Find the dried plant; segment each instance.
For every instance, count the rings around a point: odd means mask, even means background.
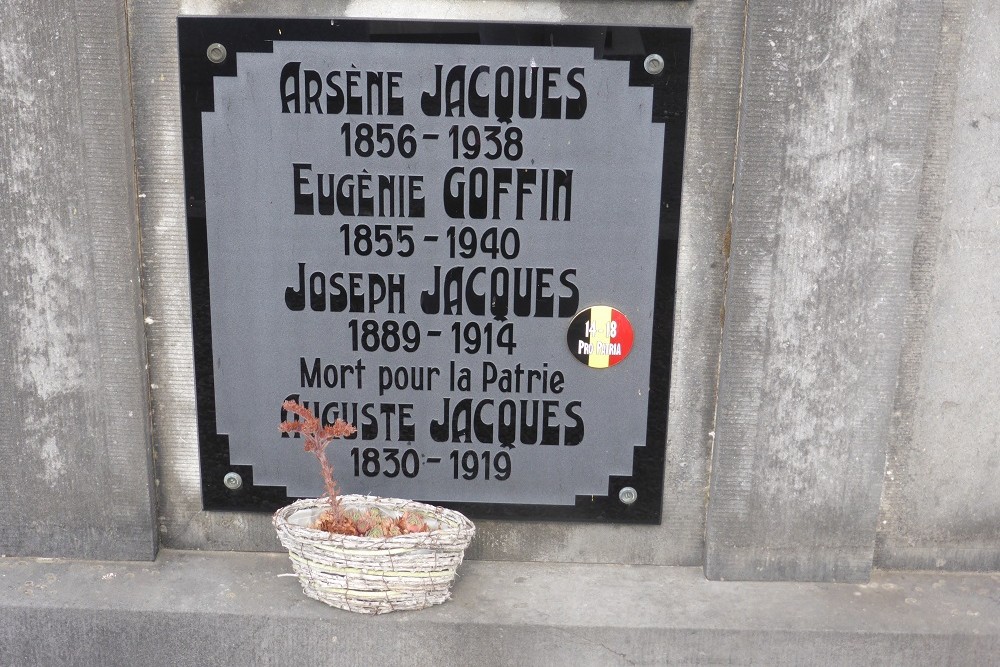
[[[325,426],[309,409],[293,400],[287,400],[282,404],[285,410],[298,416],[299,420],[288,420],[280,423],[279,428],[283,433],[299,433],[304,439],[304,450],[314,454],[321,467],[329,507],[323,514],[338,523],[343,519],[343,509],[340,502],[337,485],[334,478],[334,468],[327,458],[325,450],[329,443],[335,439],[355,434],[357,428],[338,418],[333,424]]]
[[[334,476],[334,468],[326,456],[326,448],[333,440],[356,434],[357,428],[341,419],[337,419],[333,424],[324,426],[319,418],[314,415],[310,409],[292,400],[283,402],[283,409],[299,417],[295,420],[287,420],[280,423],[279,428],[282,433],[299,433],[304,439],[304,450],[315,455],[321,467],[328,502],[328,506],[317,519],[313,527],[327,532],[348,535],[360,535],[370,537],[391,537],[396,535],[430,531],[425,518],[417,512],[404,512],[402,516],[395,518],[385,515],[375,508],[364,511],[345,511],[341,503],[338,489]]]

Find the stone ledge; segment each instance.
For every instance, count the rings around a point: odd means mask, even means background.
[[[468,561],[462,567],[450,603],[426,610],[368,617],[329,608],[303,596],[294,577],[278,577],[291,569],[284,554],[163,551],[153,563],[0,558],[0,664],[76,664],[223,665],[294,664],[489,665],[512,664],[632,665],[677,663],[944,664],[989,664],[1000,652],[1000,575],[876,572],[868,585],[709,582],[698,568]]]

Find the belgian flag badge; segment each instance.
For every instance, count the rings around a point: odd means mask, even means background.
[[[622,362],[628,355],[633,345],[633,329],[628,319],[621,311],[609,306],[593,306],[579,312],[570,323],[567,335],[567,342],[571,353],[581,362],[592,368],[608,368]]]

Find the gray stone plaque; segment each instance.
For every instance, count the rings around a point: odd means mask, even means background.
[[[672,293],[677,191],[687,73],[687,31],[621,31],[639,39],[638,49],[611,57],[608,31],[595,49],[591,30],[558,33],[562,43],[456,43],[455,24],[392,24],[336,22],[299,21],[283,40],[289,21],[181,20],[181,34],[196,340],[203,461],[208,508],[272,499],[254,489],[283,489],[286,497],[319,496],[323,484],[312,456],[277,428],[285,399],[302,401],[327,422],[341,417],[358,427],[357,435],[327,449],[343,491],[423,499],[494,515],[658,521],[661,492]],[[219,490],[225,471],[242,471],[245,485]]]

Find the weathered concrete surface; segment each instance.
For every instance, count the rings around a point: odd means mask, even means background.
[[[706,574],[713,579],[866,580],[870,569],[903,326],[928,111],[940,23],[940,4],[880,0],[868,2],[787,2],[749,3],[732,225],[732,249],[727,289],[716,430],[706,534]]]
[[[201,508],[184,207],[176,34],[176,15],[336,16],[519,21],[550,21],[693,26],[693,41],[673,360],[663,525],[655,528],[481,521],[471,558],[679,564],[700,564],[703,556],[704,513],[720,339],[719,316],[725,267],[724,238],[730,205],[744,11],[743,0],[700,2],[565,2],[363,1],[316,3],[287,0],[276,2],[234,2],[203,0],[129,0],[129,6],[141,220],[143,229],[148,340],[159,488],[160,528],[164,544],[171,547],[259,550],[279,548],[267,515],[202,512]]]
[[[5,0],[0,7],[0,266],[0,553],[97,558],[152,559],[155,553],[148,410],[138,258],[131,123],[124,7],[99,0],[41,4],[27,0]]]
[[[304,597],[295,578],[277,576],[291,569],[283,554],[192,553],[163,550],[155,563],[49,562],[0,559],[0,663],[24,666],[59,664],[109,665],[273,665],[306,664],[369,665],[506,665],[825,664],[962,665],[991,664],[1000,651],[1000,575],[910,574],[875,573],[869,585],[724,583],[706,581],[698,568],[470,562],[463,565],[450,602],[427,610],[366,617],[334,609]]]
[[[1000,423],[997,418],[1000,377],[996,348],[1000,333],[1000,253],[1000,158],[997,151],[1000,139],[1000,5],[991,0],[946,1],[941,54],[935,82],[928,152],[923,177],[919,224],[899,393],[887,464],[876,560],[883,567],[1000,570]]]

